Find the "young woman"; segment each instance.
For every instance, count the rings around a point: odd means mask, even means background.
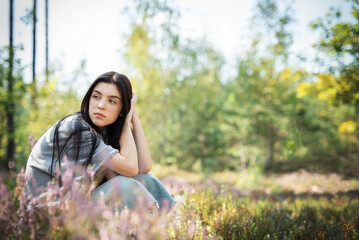
[[[144,202],[150,207],[155,205],[161,208],[170,206],[176,202],[158,179],[148,173],[152,166],[149,148],[136,111],[137,96],[133,93],[129,79],[124,75],[114,72],[108,72],[99,76],[92,84],[88,90],[81,104],[81,111],[65,117],[49,129],[36,143],[28,159],[26,170],[27,178],[25,192],[34,196],[39,196],[42,192],[37,189],[46,189],[47,183],[54,178],[62,185],[62,174],[65,169],[75,169],[73,181],[85,182],[87,167],[91,165],[99,184],[92,193],[92,199],[96,200],[103,199],[107,202],[111,200],[120,201],[119,209],[125,206],[130,208],[135,207],[137,203]]]

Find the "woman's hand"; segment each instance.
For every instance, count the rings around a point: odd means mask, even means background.
[[[133,93],[133,95],[131,101],[131,108],[132,112],[131,123],[133,125],[135,120],[138,116],[137,115],[136,107],[137,101],[138,98],[136,93]]]
[[[131,105],[133,102],[134,107],[135,106],[137,102],[137,98],[138,98],[136,93],[133,93],[132,96],[131,101]]]
[[[136,146],[138,159],[138,169],[139,173],[146,173],[150,171],[152,167],[152,164],[150,152],[148,146],[142,127],[138,116],[136,110],[135,106],[137,102],[137,96],[134,92],[133,95],[132,104],[131,123],[132,127],[131,125],[132,132]]]
[[[137,96],[134,92],[131,99],[131,107],[129,112],[126,117],[126,124],[128,125],[133,124],[133,117],[136,113],[135,108],[135,106],[137,102]]]
[[[131,127],[133,116],[135,113],[135,107],[137,100],[137,95],[133,93],[131,100],[131,107],[126,117],[125,124],[121,134],[120,143],[121,148],[120,149],[120,153],[116,154],[106,163],[108,168],[109,168],[121,175],[129,177],[133,177],[139,173],[138,155],[137,153],[138,151],[136,147],[136,143],[132,131]]]

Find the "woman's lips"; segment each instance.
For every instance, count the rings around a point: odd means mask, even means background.
[[[98,113],[93,114],[97,117],[101,118],[105,118],[105,116],[103,114],[99,113]]]

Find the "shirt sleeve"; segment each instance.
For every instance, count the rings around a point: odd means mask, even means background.
[[[101,167],[107,161],[115,154],[120,151],[104,143],[100,136],[91,129],[91,127],[84,122],[79,114],[75,114],[66,118],[62,121],[58,130],[58,137],[59,149],[63,150],[60,156],[61,166],[62,171],[66,168],[71,167],[75,164],[85,165],[89,158],[89,155],[93,152],[89,166],[93,166],[93,171],[96,173]],[[54,147],[53,142],[56,123],[40,138],[34,147],[29,157],[27,165],[31,167],[35,167],[54,175],[54,171],[51,171],[51,167]],[[58,166],[57,155],[55,150],[55,168]],[[75,131],[81,129],[81,134],[76,136]]]
[[[63,132],[65,137],[62,137],[63,142],[67,136],[76,129],[78,130],[81,129],[81,136],[77,137],[73,136],[69,139],[68,146],[65,146],[64,153],[70,161],[76,160],[75,161],[84,165],[88,160],[92,150],[94,150],[91,159],[90,165],[93,166],[93,171],[96,173],[103,164],[111,158],[115,154],[119,152],[119,150],[112,147],[112,146],[105,144],[101,137],[91,129],[91,127],[84,122],[80,120],[80,117],[75,118],[69,123],[60,127],[60,137]],[[91,148],[94,146],[94,149]]]
[[[94,171],[96,172],[104,163],[110,159],[111,159],[114,154],[119,153],[119,150],[117,149],[112,148],[111,146],[107,145],[100,139],[99,142],[98,146],[95,151],[95,153],[92,158],[92,163],[90,164],[94,164]]]

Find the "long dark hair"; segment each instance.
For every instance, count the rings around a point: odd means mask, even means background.
[[[132,92],[132,88],[131,84],[129,80],[125,75],[114,72],[108,72],[99,76],[92,84],[85,95],[82,102],[81,107],[81,114],[84,120],[94,129],[99,132],[98,128],[93,123],[90,118],[89,113],[89,102],[93,91],[97,84],[101,82],[110,83],[114,84],[118,89],[121,95],[122,105],[122,109],[120,114],[115,122],[108,126],[107,126],[105,143],[112,146],[112,147],[120,150],[120,145],[119,141],[125,121],[127,113],[130,111],[131,105]]]
[[[76,159],[72,159],[77,161],[80,149],[80,144],[82,137],[82,132],[86,131],[90,131],[91,134],[92,144],[91,150],[88,155],[87,159],[84,163],[84,166],[91,164],[92,156],[94,153],[98,139],[101,138],[107,144],[120,151],[120,139],[122,131],[127,115],[131,108],[132,88],[130,81],[125,75],[114,72],[106,72],[95,79],[89,88],[82,101],[80,113],[81,113],[80,122],[76,123],[74,131],[70,135],[63,146],[59,147],[59,128],[61,123],[67,116],[61,119],[56,125],[54,133],[53,146],[54,146],[52,158],[51,171],[51,176],[52,176],[54,164],[56,162],[55,155],[59,165],[59,169],[61,169],[61,164],[60,157],[62,154],[65,147],[71,139],[76,153]],[[106,127],[104,135],[91,120],[89,114],[89,104],[92,93],[94,89],[100,82],[115,84],[121,95],[122,109],[118,117],[115,122]],[[60,175],[59,179],[60,187],[62,184]]]

